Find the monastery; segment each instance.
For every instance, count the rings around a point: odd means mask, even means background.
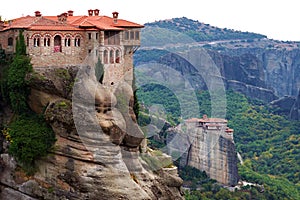
[[[140,34],[141,30],[144,26],[130,21],[119,19],[119,12],[113,12],[111,17],[107,16],[101,15],[99,9],[89,9],[87,15],[75,16],[71,10],[56,16],[43,16],[40,11],[36,11],[33,16],[26,16],[11,20],[6,22],[0,21],[0,48],[4,49],[6,54],[11,54],[15,52],[15,45],[20,30],[23,30],[23,34],[25,39],[28,54],[31,58],[31,62],[34,67],[68,66],[75,65],[79,65],[83,63],[87,57],[92,56],[100,58],[105,70],[104,83],[112,85],[123,78],[126,72],[132,73],[133,69],[132,55],[137,50],[140,45]]]

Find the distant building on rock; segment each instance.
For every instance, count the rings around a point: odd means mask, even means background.
[[[119,18],[119,12],[113,12],[111,17],[101,15],[98,9],[93,10],[89,9],[87,15],[79,16],[75,16],[71,10],[56,16],[43,16],[40,11],[36,11],[34,16],[26,16],[4,22],[0,20],[0,48],[4,49],[6,54],[11,54],[15,52],[16,42],[20,30],[24,30],[23,33],[27,47],[27,52],[30,56],[33,67],[79,65],[83,63],[88,56],[92,56],[101,59],[105,69],[104,83],[109,84],[113,84],[123,78],[125,73],[132,74],[132,69],[133,65],[132,58],[132,54],[137,50],[140,45],[140,35],[141,29],[145,26]]]
[[[237,184],[239,179],[237,165],[237,154],[235,148],[233,137],[233,129],[227,128],[227,120],[219,118],[208,118],[205,114],[202,119],[194,118],[186,120],[185,123],[187,126],[187,131],[186,131],[190,138],[190,146],[188,150],[182,157],[181,161],[181,165],[194,167],[200,170],[205,171],[210,178],[214,179],[223,184],[233,186]]]

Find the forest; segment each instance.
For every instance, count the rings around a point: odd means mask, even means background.
[[[264,186],[264,192],[259,192],[259,188],[245,188],[241,191],[231,192],[218,186],[214,181],[210,180],[201,172],[197,172],[197,169],[184,168],[180,170],[180,175],[192,189],[186,195],[186,199],[249,199],[249,195],[255,199],[299,199],[300,195],[300,130],[299,132],[300,121],[289,121],[286,116],[276,115],[272,107],[267,104],[255,99],[250,99],[239,93],[231,91],[226,91],[226,117],[229,127],[234,129],[234,140],[236,145],[236,149],[241,155],[243,159],[243,165],[239,164],[238,168],[241,180],[259,184]],[[164,107],[165,113],[170,124],[175,125],[181,122],[181,112],[178,100],[174,94],[167,88],[157,85],[151,84],[137,89],[137,97],[139,102],[143,102],[142,108],[144,113],[148,112],[147,108],[155,104],[159,104]],[[204,114],[211,115],[211,99],[208,91],[196,91],[199,107],[199,115],[194,117],[199,117]],[[140,115],[139,119],[139,123],[144,125],[152,121],[145,115]],[[157,148],[162,144],[150,138],[150,145]],[[202,189],[196,191],[197,185]],[[190,105],[191,109],[196,106]]]

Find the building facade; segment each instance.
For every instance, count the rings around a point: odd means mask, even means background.
[[[123,78],[125,73],[132,73],[133,64],[132,59],[133,53],[137,50],[140,45],[140,34],[141,30],[144,26],[139,24],[120,19],[118,17],[118,12],[113,12],[111,17],[101,15],[98,9],[92,10],[88,10],[88,15],[80,16],[75,16],[73,11],[69,11],[56,16],[43,16],[40,11],[36,11],[34,16],[28,16],[22,17],[12,20],[6,22],[0,21],[0,46],[7,54],[11,54],[15,52],[15,45],[20,30],[23,30],[23,34],[25,39],[28,54],[31,58],[32,67],[42,67],[80,65],[86,63],[86,59],[92,58],[96,60],[100,59],[105,68],[104,84],[113,84]]]

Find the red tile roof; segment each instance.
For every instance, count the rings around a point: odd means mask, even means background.
[[[92,30],[90,29],[111,30],[123,30],[123,28],[142,28],[145,26],[132,22],[126,20],[118,19],[114,22],[114,18],[106,16],[68,16],[66,23],[58,22],[58,16],[43,16],[39,17],[31,16],[25,16],[27,17],[22,17],[12,20],[10,24],[5,26],[4,30],[15,28],[23,28],[31,30],[82,30],[82,28]]]

